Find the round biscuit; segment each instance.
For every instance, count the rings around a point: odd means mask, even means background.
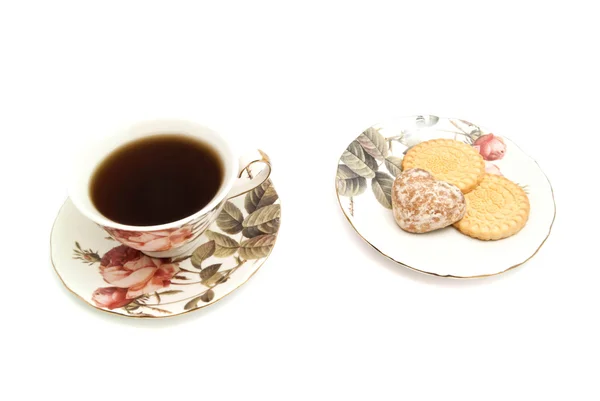
[[[458,187],[465,194],[474,189],[482,179],[485,172],[485,163],[482,157],[476,149],[469,145],[459,141],[450,139],[436,139],[423,142],[411,148],[405,155],[402,163],[404,171],[413,168],[420,168],[428,171],[438,180],[445,181]]]
[[[477,188],[465,195],[467,203],[466,213],[463,218],[453,224],[460,232],[471,237],[483,240],[496,240],[506,238],[515,234],[525,226],[529,215],[530,205],[527,195],[521,187],[504,177],[490,174],[485,174],[483,179]]]

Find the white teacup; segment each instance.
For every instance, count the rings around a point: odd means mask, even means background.
[[[195,245],[196,239],[215,221],[222,209],[226,200],[252,190],[268,179],[271,169],[268,156],[259,150],[240,158],[220,134],[207,127],[189,121],[179,120],[155,120],[138,123],[80,152],[76,160],[69,189],[69,195],[73,203],[82,214],[102,227],[116,240],[132,248],[139,250],[152,257],[172,257],[187,254]],[[105,217],[95,207],[90,196],[90,183],[96,168],[113,150],[131,141],[150,136],[170,133],[189,136],[207,143],[217,151],[223,164],[223,179],[220,187],[213,199],[200,210],[185,218],[164,224],[149,226],[136,226],[120,224]],[[252,163],[263,162],[264,168],[251,178],[242,178],[242,174]]]

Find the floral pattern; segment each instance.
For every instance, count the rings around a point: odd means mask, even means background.
[[[139,231],[128,231],[104,227],[107,232],[117,240],[128,246],[141,251],[150,252],[164,251],[176,248],[188,242],[193,236],[192,226],[186,225],[179,228],[156,231],[143,232]]]
[[[122,245],[112,249],[104,255],[100,263],[100,273],[106,282],[117,288],[126,289],[125,297],[132,300],[144,294],[149,294],[153,292],[169,286],[174,275],[179,271],[179,267],[177,263],[166,263],[161,259],[148,257],[139,251]]]
[[[200,245],[189,255],[177,258],[153,258],[142,253],[139,246],[159,249],[186,241],[192,232],[191,228],[149,233],[132,233],[114,230],[110,233],[120,241],[133,243],[136,248],[120,244],[112,247],[102,255],[97,251],[82,248],[79,242],[75,242],[72,258],[91,266],[97,266],[97,273],[107,285],[95,289],[91,295],[91,303],[97,307],[130,316],[145,317],[167,316],[195,309],[213,302],[229,292],[222,292],[218,289],[226,283],[241,269],[256,267],[269,255],[274,246],[279,228],[281,211],[278,195],[271,181],[267,180],[261,185],[238,199],[226,201],[217,219],[202,236]]]
[[[373,194],[377,200],[383,207],[391,209],[391,190],[394,179],[402,170],[402,158],[408,149],[425,140],[434,138],[427,137],[418,129],[403,130],[386,137],[381,132],[382,128],[370,127],[362,133],[349,145],[340,158],[336,178],[337,192],[339,196],[349,197],[348,211],[350,215],[354,217],[354,204],[353,197],[363,194],[370,187]],[[484,134],[479,127],[465,120],[453,119],[448,120],[450,127],[437,128],[439,118],[431,118],[427,120],[420,116],[415,120],[415,126],[429,130],[427,135],[431,135],[431,130],[437,130],[437,137],[452,138],[466,143],[474,147],[481,155],[485,162],[485,171],[490,174],[503,175],[498,164],[491,161],[500,161],[506,154],[506,143],[502,137],[489,133]],[[401,153],[393,149],[395,143],[400,144],[403,149]]]
[[[112,310],[113,309],[122,307],[132,302],[133,300],[127,298],[127,289],[114,287],[107,287],[103,288],[98,288],[92,295],[92,300],[98,307],[105,308]]]
[[[506,145],[501,137],[496,136],[491,133],[481,136],[474,141],[473,147],[479,151],[484,160],[489,161],[499,160],[503,158],[506,151]]]
[[[501,176],[503,175],[498,167],[494,164],[490,162],[486,161],[485,162],[485,172],[491,174],[499,175]]]
[[[73,259],[77,259],[82,261],[87,264],[92,265],[95,263],[100,261],[100,257],[97,251],[95,252],[90,249],[82,249],[79,242],[75,241],[75,249],[73,249]]]

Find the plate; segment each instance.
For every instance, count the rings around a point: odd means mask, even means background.
[[[555,205],[552,187],[548,179],[537,163],[520,149],[515,142],[503,135],[490,132],[483,127],[461,119],[423,115],[397,118],[370,127],[350,143],[339,159],[336,177],[336,190],[340,206],[349,223],[363,239],[383,255],[404,266],[421,272],[444,277],[463,278],[483,277],[498,274],[521,265],[534,256],[550,234],[555,215]],[[521,186],[528,195],[531,209],[528,221],[523,229],[511,237],[495,241],[482,241],[465,236],[451,226],[425,234],[414,234],[403,231],[395,222],[391,209],[391,189],[395,176],[401,172],[402,158],[409,148],[424,141],[438,138],[455,139],[475,147],[485,160],[487,173],[502,175]]]

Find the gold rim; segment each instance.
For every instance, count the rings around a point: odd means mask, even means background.
[[[461,276],[449,274],[447,275],[443,275],[436,273],[423,270],[417,268],[395,259],[385,253],[366,239],[354,225],[346,213],[340,200],[340,196],[337,189],[337,182],[335,182],[336,194],[339,206],[344,216],[358,235],[368,244],[385,257],[394,262],[417,272],[433,276],[445,278],[464,279],[472,279],[490,277],[502,274],[506,272],[514,269],[526,263],[537,254],[550,235],[556,216],[556,205],[553,188],[549,179],[542,169],[537,161],[527,154],[513,141],[508,138],[504,137],[517,147],[520,151],[532,160],[538,167],[548,182],[551,192],[554,208],[554,214],[548,230],[548,233],[533,254],[521,262],[509,267],[502,271],[495,273],[470,276]]]
[[[194,312],[212,305],[223,299],[234,292],[251,279],[259,270],[267,259],[269,258],[275,247],[275,244],[270,252],[262,259],[262,261],[248,277],[236,287],[219,298],[209,303],[190,310],[170,314],[170,315],[143,316],[127,315],[101,308],[91,303],[69,287],[63,279],[57,268],[53,258],[52,235],[53,234],[56,222],[67,202],[68,198],[67,198],[60,208],[52,226],[50,237],[50,256],[51,264],[56,274],[66,289],[86,304],[97,310],[113,315],[120,316],[124,318],[145,319],[165,319],[183,315],[192,312]]]

